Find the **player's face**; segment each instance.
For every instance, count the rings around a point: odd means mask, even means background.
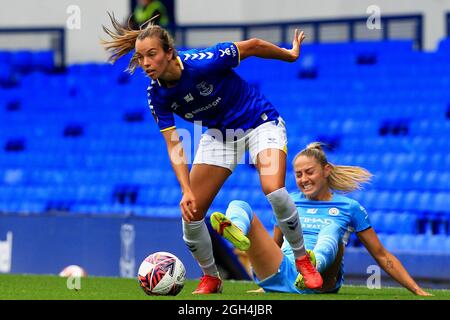
[[[148,37],[142,40],[136,40],[135,49],[139,64],[148,76],[155,80],[163,75],[166,71],[168,67],[169,62],[172,58],[172,49],[168,52],[164,52],[160,40],[156,37]]]
[[[316,159],[302,155],[297,158],[294,164],[294,169],[296,180],[297,185],[302,192],[308,199],[317,200],[324,200],[329,195],[329,190],[327,178],[329,174],[329,168],[327,167],[324,168]]]

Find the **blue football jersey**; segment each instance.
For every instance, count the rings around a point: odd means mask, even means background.
[[[302,192],[295,192],[290,194],[297,208],[300,219],[303,232],[305,247],[312,250],[317,242],[319,232],[324,227],[332,223],[337,224],[342,230],[343,237],[342,240],[345,246],[351,233],[352,232],[360,232],[372,227],[366,210],[357,201],[342,195],[337,194],[333,194],[331,201],[316,201],[307,199]],[[292,249],[285,238],[281,249],[285,255],[293,255]],[[342,262],[341,269],[342,276],[344,272]]]
[[[200,122],[203,127],[219,129],[225,135],[227,129],[241,129],[245,130],[256,127],[266,121],[278,120],[279,115],[272,104],[254,87],[250,85],[232,69],[240,64],[240,57],[236,43],[226,42],[201,50],[195,49],[179,52],[178,61],[182,69],[181,77],[176,85],[170,88],[161,85],[159,81],[152,81],[147,90],[149,106],[161,132],[175,127],[174,114],[189,122]]]

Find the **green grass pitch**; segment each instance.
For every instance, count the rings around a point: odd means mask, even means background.
[[[223,294],[214,295],[191,295],[198,282],[197,280],[187,280],[183,289],[177,296],[147,296],[138,285],[137,279],[94,277],[81,278],[79,290],[71,290],[67,288],[67,279],[56,276],[28,275],[17,275],[5,274],[0,276],[0,300],[412,300],[416,299],[433,300],[450,300],[450,290],[426,290],[435,295],[431,297],[419,297],[402,288],[391,288],[371,289],[361,286],[343,286],[339,294],[323,295],[306,295],[271,293],[247,293],[246,291],[259,288],[253,282],[243,281],[225,281]]]

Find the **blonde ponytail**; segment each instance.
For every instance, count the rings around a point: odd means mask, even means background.
[[[101,40],[101,43],[107,51],[112,52],[108,59],[111,63],[115,63],[120,58],[135,49],[135,44],[137,39],[142,40],[146,38],[155,36],[160,39],[162,48],[167,53],[169,49],[173,49],[173,58],[177,57],[177,52],[174,46],[174,41],[168,31],[161,27],[152,23],[159,15],[153,17],[141,25],[139,30],[133,30],[130,26],[129,21],[127,27],[121,25],[114,15],[108,12],[108,15],[112,24],[114,31],[103,25],[102,28],[111,38],[111,40]],[[134,54],[129,63],[127,70],[132,74],[139,65],[136,55]]]
[[[328,178],[328,184],[330,189],[346,193],[362,189],[362,184],[369,182],[372,177],[372,174],[364,168],[356,166],[335,165],[328,162],[324,151],[322,147],[324,144],[320,142],[314,142],[307,145],[307,147],[296,155],[293,161],[295,164],[296,159],[300,156],[312,157],[320,163],[322,167],[328,164],[330,165],[332,169]]]
[[[135,42],[138,37],[141,30],[132,30],[130,26],[127,28],[121,25],[114,15],[108,12],[108,15],[112,24],[114,31],[103,25],[102,26],[103,30],[111,37],[111,40],[101,40],[101,43],[107,51],[109,51],[112,53],[108,60],[113,63],[114,63],[121,57],[125,55],[129,52],[135,48]]]
[[[340,191],[347,193],[357,190],[362,190],[362,184],[369,182],[372,177],[372,175],[369,171],[362,167],[354,166],[334,165],[330,163],[332,169],[330,174],[328,177],[328,181],[330,189]]]

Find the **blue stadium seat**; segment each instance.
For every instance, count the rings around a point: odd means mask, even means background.
[[[382,216],[383,218],[382,213],[375,212],[368,215],[372,226],[377,233],[385,233],[384,222],[383,224]]]
[[[436,211],[450,213],[450,193],[444,192],[440,192],[435,194],[434,198],[434,202],[432,207],[431,210]]]
[[[425,238],[425,242],[424,249],[425,249],[427,253],[448,253],[446,246],[446,242],[447,236],[445,235],[430,235],[426,237]]]
[[[419,200],[420,194],[419,192],[415,191],[409,191],[405,193],[404,202],[402,208],[402,210],[411,211],[417,210],[417,204]]]

